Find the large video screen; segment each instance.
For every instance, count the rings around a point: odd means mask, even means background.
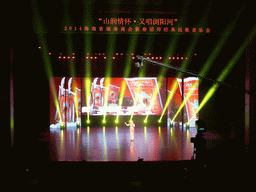
[[[182,124],[182,117],[184,123],[188,123],[192,126],[195,126],[195,121],[199,119],[197,111],[199,104],[199,79],[195,77],[175,78],[174,77],[161,79],[161,80],[155,77],[137,78],[112,78],[96,77],[88,79],[86,78],[59,77],[52,77],[50,80],[50,128],[59,128],[62,126],[74,126],[81,125],[81,119],[82,115],[102,116],[103,115],[118,115],[122,116],[137,115],[162,115],[166,106],[167,106],[167,115],[168,123],[172,122],[174,124]]]
[[[101,78],[97,77],[91,79],[90,88],[88,91],[88,84],[85,83],[86,80],[82,80],[82,87],[85,87],[82,92],[82,114],[84,115],[88,113],[91,115],[157,115],[162,115],[163,109],[166,99],[166,79],[162,79],[160,82],[156,77],[138,78]],[[87,88],[87,94],[85,93]]]

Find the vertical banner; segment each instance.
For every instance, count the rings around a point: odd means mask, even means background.
[[[195,116],[196,111],[197,112],[199,105],[199,97],[198,93],[199,82],[199,78],[193,77],[186,77],[188,78],[184,78],[184,97],[186,109],[186,112],[188,120],[187,122],[189,122],[191,126],[195,126],[195,121],[199,119],[199,115],[198,112]]]
[[[73,126],[77,126],[77,123],[81,125],[81,78],[72,78],[62,77],[61,79],[52,77],[50,80],[50,93],[51,97],[50,102],[50,128],[60,128],[60,126],[63,122],[67,127]]]
[[[182,79],[180,78],[168,78],[168,89],[167,87],[168,97],[170,97],[171,98],[170,103],[169,103],[167,112],[169,122],[173,120],[174,120],[173,123],[177,123],[180,125],[181,122],[182,124],[182,111],[180,111],[177,115],[178,110],[180,107],[182,103]],[[174,118],[175,116],[175,120]]]

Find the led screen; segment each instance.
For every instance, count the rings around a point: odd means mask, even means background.
[[[86,96],[85,90],[83,94],[82,111],[83,116],[88,113],[91,115],[161,115],[163,108],[163,103],[166,99],[166,92],[165,79],[159,88],[158,79],[153,77],[141,78],[100,78],[96,77],[91,79],[89,92]],[[82,83],[85,88],[84,90],[88,89],[85,84],[83,79]]]

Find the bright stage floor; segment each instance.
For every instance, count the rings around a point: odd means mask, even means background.
[[[137,161],[139,157],[146,161],[168,161],[191,160],[193,153],[193,145],[190,141],[190,137],[195,137],[197,131],[195,127],[190,127],[189,129],[178,127],[171,128],[169,127],[152,127],[148,126],[142,127],[135,127],[135,137],[134,141],[130,141],[130,136],[129,127],[124,126],[108,127],[92,127],[88,126],[83,128],[69,127],[63,130],[59,129],[50,129],[50,143],[52,154],[50,154],[51,160],[56,161],[114,161]]]

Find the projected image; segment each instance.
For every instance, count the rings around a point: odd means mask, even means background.
[[[81,78],[70,78],[66,77],[58,78],[60,77],[55,77],[50,79],[50,96],[51,94],[50,101],[50,128],[58,128],[66,126],[66,127],[73,126],[80,126],[81,124]]]
[[[90,93],[84,93],[83,102],[82,113],[83,115],[88,113],[91,115],[155,115],[161,115],[163,108],[162,100],[165,95],[159,90],[157,78],[92,78],[91,81]],[[81,85],[84,87],[86,85]],[[85,82],[84,80],[81,82]]]
[[[198,89],[199,79],[194,77],[187,77],[183,79],[183,93],[184,99],[183,97],[184,105],[184,113],[183,115],[184,123],[189,123],[193,128],[195,125],[195,121],[199,119],[199,114],[197,113],[196,112],[198,108],[199,104],[199,100]],[[182,123],[182,106],[181,108],[182,102],[182,78],[168,78],[168,97],[171,99],[169,104],[168,107],[167,113],[168,117],[168,123],[172,122],[175,126],[175,124],[181,125]]]

